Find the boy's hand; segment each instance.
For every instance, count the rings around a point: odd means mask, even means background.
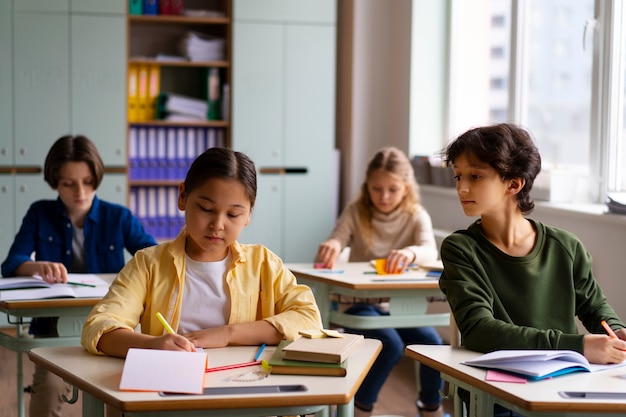
[[[590,363],[603,364],[616,363],[620,363],[626,360],[626,341],[618,338],[611,338],[610,336],[597,334],[584,335],[584,355]]]

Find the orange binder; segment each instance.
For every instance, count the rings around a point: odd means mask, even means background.
[[[138,74],[138,114],[137,121],[144,121],[149,120],[149,106],[148,87],[149,69],[148,65],[142,65],[139,65]]]
[[[129,122],[134,122],[139,121],[138,116],[138,69],[136,65],[129,65],[128,70],[128,82],[127,89],[128,93],[127,100],[127,117]]]
[[[160,67],[157,65],[150,65],[149,69],[148,82],[148,106],[147,111],[146,118],[150,120],[155,120],[157,117],[157,98],[159,94],[160,90]]]

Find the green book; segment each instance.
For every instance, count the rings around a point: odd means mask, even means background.
[[[287,360],[283,359],[283,348],[292,342],[283,339],[277,347],[275,352],[269,362],[272,374],[304,375],[323,376],[333,376],[342,377],[346,376],[347,360],[337,364],[305,361]]]

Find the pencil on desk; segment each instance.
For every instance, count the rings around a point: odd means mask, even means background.
[[[256,354],[254,358],[254,361],[258,361],[266,346],[266,345],[264,342],[260,347]]]
[[[256,361],[247,362],[243,363],[233,364],[215,367],[209,368],[206,369],[206,372],[213,372],[238,368],[258,365],[262,364],[260,360],[254,360]]]
[[[93,284],[84,283],[69,281],[68,280],[67,284],[79,286],[82,286],[95,288],[97,286]]]

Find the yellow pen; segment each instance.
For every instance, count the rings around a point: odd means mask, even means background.
[[[168,333],[173,334],[175,333],[173,329],[160,312],[156,312],[156,316],[157,318],[163,325],[168,332]]]

